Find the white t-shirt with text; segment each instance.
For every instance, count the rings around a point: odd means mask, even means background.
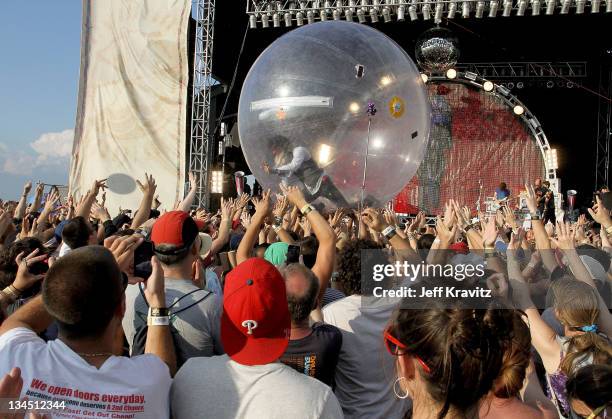
[[[109,417],[131,419],[155,419],[169,418],[169,391],[172,382],[167,365],[154,355],[147,354],[131,358],[116,356],[109,357],[99,369],[88,363],[60,340],[45,342],[28,328],[14,328],[0,336],[0,376],[2,377],[14,367],[20,367],[23,383],[21,398],[27,397],[29,401],[51,401],[65,407],[51,413],[53,418],[69,418],[73,419]],[[50,413],[39,411],[35,413]]]

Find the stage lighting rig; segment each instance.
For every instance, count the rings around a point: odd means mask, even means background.
[[[498,1],[496,0],[494,0],[490,2],[489,9],[489,17],[492,18],[496,17],[498,9]]]

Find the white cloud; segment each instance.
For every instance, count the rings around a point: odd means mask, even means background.
[[[74,136],[74,129],[68,129],[61,132],[52,132],[43,134],[36,140],[29,144],[29,149],[26,147],[11,152],[5,144],[0,143],[0,156],[4,160],[0,166],[2,172],[15,175],[30,175],[35,172],[42,170],[47,170],[51,169],[55,172],[67,174],[71,155]],[[33,152],[27,152],[30,148]]]
[[[67,160],[69,160],[71,155],[74,136],[74,129],[69,129],[58,133],[46,133],[40,136],[37,140],[30,144],[30,146],[37,154],[37,165],[55,164],[59,162],[63,163]]]

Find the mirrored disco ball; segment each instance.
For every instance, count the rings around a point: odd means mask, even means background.
[[[451,30],[444,28],[435,27],[425,31],[417,40],[415,51],[416,60],[421,69],[428,72],[441,73],[455,66],[459,58],[459,49],[458,40]]]
[[[411,179],[423,158],[429,136],[431,112],[425,89],[418,70],[407,54],[392,39],[368,26],[341,21],[330,21],[308,25],[292,31],[278,39],[263,52],[251,68],[244,82],[240,98],[238,119],[240,142],[248,165],[263,187],[278,191],[280,183],[300,185],[309,201],[320,207],[357,207],[362,200],[365,205],[382,206],[392,199]]]

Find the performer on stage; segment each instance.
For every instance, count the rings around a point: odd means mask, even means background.
[[[308,149],[301,145],[292,145],[288,139],[278,135],[271,140],[271,148],[275,161],[284,161],[288,160],[287,154],[291,153],[291,159],[289,163],[272,168],[267,162],[263,162],[262,167],[267,174],[271,173],[279,175],[283,180],[284,184],[294,184],[296,179],[300,181],[305,187],[305,192],[308,200],[314,200],[320,197],[324,197],[339,207],[348,207],[349,205],[347,201],[333,183],[330,177],[317,165]]]
[[[495,191],[495,197],[497,201],[505,201],[509,200],[511,192],[510,191],[507,187],[506,183],[505,182],[501,182]]]

